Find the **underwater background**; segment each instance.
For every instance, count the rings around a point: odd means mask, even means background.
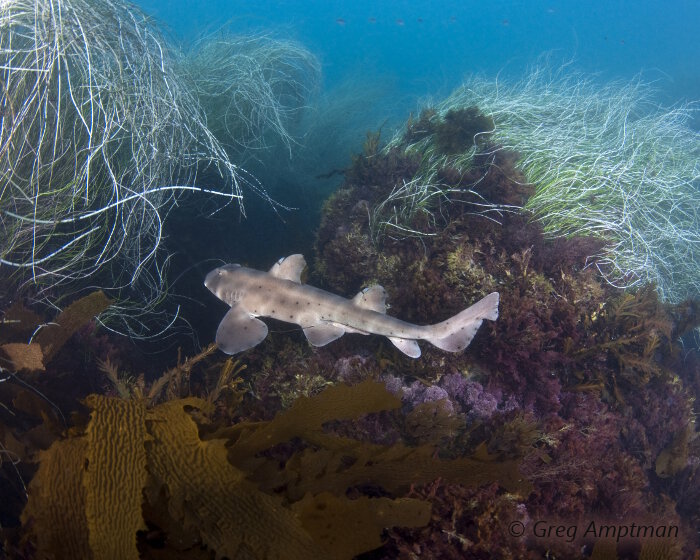
[[[668,4],[656,2],[515,2],[501,1],[484,3],[400,1],[382,2],[306,1],[218,2],[164,2],[145,0],[138,4],[159,19],[178,38],[189,42],[228,26],[236,33],[264,33],[297,41],[318,57],[321,65],[320,93],[332,96],[355,96],[362,107],[337,107],[348,112],[346,119],[331,126],[342,129],[342,135],[323,150],[327,170],[345,166],[350,153],[358,149],[367,130],[382,127],[385,135],[402,123],[408,113],[415,112],[421,101],[446,97],[468,74],[517,81],[545,56],[553,67],[565,65],[601,85],[612,80],[640,79],[654,84],[654,97],[661,103],[670,104],[700,100],[700,73],[697,68],[700,47],[696,30],[700,9],[696,1],[675,1]],[[279,197],[293,206],[303,205],[303,192],[317,185],[325,192],[336,187],[338,181],[321,184],[318,177],[325,171],[317,168],[312,176],[292,171],[262,182]],[[258,255],[263,247],[264,258],[255,264],[264,265],[272,255],[289,253],[278,249],[280,238],[295,237],[296,223],[286,230],[276,229],[269,242],[251,243]],[[253,169],[264,179],[272,164]],[[245,251],[250,244],[246,239],[235,251]],[[700,127],[696,113],[691,126]],[[278,229],[279,224],[265,224]]]
[[[408,558],[700,558],[700,440],[697,423],[700,371],[700,2],[243,1],[4,0],[0,7],[0,558],[298,558],[373,559]],[[320,347],[295,324],[265,318],[270,334],[253,348],[229,357],[214,343],[227,307],[203,286],[205,275],[227,262],[267,271],[278,259],[300,253],[307,258],[301,281],[364,305],[368,285],[386,289],[387,314],[421,326],[448,320],[492,292],[500,293],[499,318],[482,322],[466,351],[451,352],[422,341],[415,360],[394,340],[352,331]]]
[[[700,53],[696,32],[699,5],[693,1],[653,2],[518,2],[498,1],[490,3],[406,1],[378,2],[311,1],[211,2],[160,2],[156,0],[144,0],[137,3],[182,39],[193,40],[226,24],[232,24],[239,33],[266,31],[280,34],[302,43],[322,60],[325,86],[331,88],[350,77],[355,78],[359,89],[364,81],[390,80],[399,96],[443,96],[460,83],[465,74],[476,73],[519,77],[542,53],[552,53],[556,60],[572,62],[577,69],[594,74],[600,79],[629,79],[642,72],[651,80],[664,80],[660,89],[668,101],[697,100],[700,84],[695,61]]]

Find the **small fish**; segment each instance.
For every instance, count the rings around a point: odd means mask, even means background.
[[[403,27],[405,24],[404,20],[400,18],[397,18],[395,22],[397,26]]]
[[[368,20],[369,23],[372,24],[376,24],[377,22],[377,18],[375,17],[369,17]]]
[[[337,18],[335,21],[337,25],[341,26],[341,27],[346,25],[346,20],[342,18]]]
[[[268,333],[267,325],[257,317],[269,317],[282,321],[299,325],[312,346],[323,346],[339,338],[345,333],[374,334],[385,336],[402,352],[413,359],[422,355],[417,340],[424,340],[446,351],[459,352],[467,347],[484,319],[496,320],[498,316],[499,293],[493,292],[470,307],[443,322],[426,326],[420,326],[386,315],[386,293],[383,287],[375,284],[363,290],[350,300],[301,283],[301,275],[307,263],[300,253],[279,260],[268,272],[251,269],[237,264],[229,264],[215,269],[206,276],[204,284],[215,295],[231,307],[219,325],[216,335],[216,343],[224,353],[233,354],[252,348],[264,340]]]

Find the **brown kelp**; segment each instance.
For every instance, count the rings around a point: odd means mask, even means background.
[[[61,406],[72,398],[78,372],[74,371],[69,383],[56,369],[64,369],[66,364],[60,365],[61,351],[75,334],[92,322],[94,317],[105,310],[112,302],[99,290],[73,302],[52,320],[45,320],[18,301],[0,313],[0,467],[0,485],[4,499],[1,522],[3,527],[12,527],[17,521],[16,517],[22,504],[26,499],[26,483],[34,473],[37,452],[50,446],[68,426]],[[55,400],[48,398],[48,394],[55,395]]]
[[[39,468],[29,487],[29,501],[22,517],[29,532],[26,537],[40,555],[92,557],[148,557],[151,547],[195,552],[204,546],[218,555],[232,558],[244,553],[253,558],[348,558],[380,546],[382,529],[393,526],[413,527],[427,524],[430,514],[430,501],[401,497],[412,486],[439,478],[477,485],[496,480],[513,492],[527,489],[517,470],[516,461],[494,461],[486,456],[442,461],[434,458],[431,447],[380,446],[325,433],[323,423],[399,407],[401,402],[380,383],[370,381],[354,386],[336,385],[311,398],[301,398],[270,422],[241,422],[227,426],[216,425],[214,404],[208,399],[189,397],[149,406],[146,398],[126,399],[93,395],[85,400],[92,413],[84,431],[58,441],[38,456]],[[273,449],[297,438],[312,446],[294,450],[282,463]],[[347,491],[367,485],[385,490],[380,494],[346,496]]]

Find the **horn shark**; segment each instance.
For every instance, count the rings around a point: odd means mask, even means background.
[[[383,287],[375,284],[363,290],[350,300],[320,289],[301,283],[301,275],[307,263],[301,254],[294,254],[278,261],[268,272],[251,269],[237,264],[228,264],[213,270],[206,276],[204,284],[215,295],[231,307],[219,325],[216,335],[216,343],[224,353],[233,354],[252,348],[264,340],[268,333],[268,327],[257,317],[268,317],[299,325],[312,346],[323,346],[339,338],[346,333],[374,334],[386,336],[400,351],[412,358],[418,358],[422,353],[416,340],[424,340],[445,351],[459,352],[467,347],[484,319],[496,320],[498,316],[499,293],[493,292],[470,307],[442,322],[432,325],[420,326],[386,315],[386,293]]]

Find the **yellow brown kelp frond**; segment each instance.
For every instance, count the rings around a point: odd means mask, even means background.
[[[109,398],[93,395],[86,401],[93,409],[87,435],[55,443],[42,457],[40,468],[30,487],[30,499],[22,519],[35,536],[38,555],[43,558],[139,558],[136,539],[138,530],[145,527],[141,502],[145,493],[153,517],[160,520],[171,518],[171,527],[195,528],[196,541],[205,543],[220,556],[235,558],[241,550],[249,551],[253,558],[307,558],[324,556],[325,551],[313,541],[290,511],[282,507],[279,499],[263,494],[245,479],[245,475],[227,462],[223,440],[200,442],[197,425],[185,409],[195,406],[208,407],[206,401],[192,398],[169,402],[147,411],[142,401]],[[173,542],[181,535],[172,534]]]
[[[88,440],[81,437],[56,442],[46,451],[39,453],[39,468],[29,487],[29,500],[22,516],[23,525],[31,524],[31,530],[34,537],[37,558],[81,558],[87,560],[93,558],[88,537],[87,527],[85,487],[83,483],[83,468],[88,448]]]
[[[35,337],[35,341],[41,345],[46,361],[50,360],[55,354],[80,327],[105,310],[110,306],[111,300],[101,291],[96,291],[74,302],[62,311],[55,320],[55,324],[50,324],[43,327]]]
[[[271,483],[273,487],[284,487],[287,497],[293,501],[299,499],[306,494],[327,491],[339,494],[352,487],[363,485],[377,486],[393,494],[400,494],[408,490],[410,486],[424,484],[440,478],[467,486],[476,486],[496,482],[512,493],[527,495],[532,487],[523,479],[518,470],[519,462],[515,460],[495,461],[485,453],[485,448],[480,447],[473,456],[450,460],[436,459],[434,446],[424,446],[413,448],[398,444],[388,447],[349,440],[344,449],[330,450],[326,449],[316,450],[307,449],[296,454],[287,461],[284,471],[278,472],[276,477],[272,477],[264,465],[260,465],[258,473],[265,473],[265,479],[260,479],[254,474],[261,487]]]
[[[292,506],[304,528],[329,550],[344,550],[350,558],[382,545],[380,537],[388,519],[392,519],[394,525],[413,528],[425,526],[430,520],[431,507],[428,502],[412,499],[369,498],[365,496],[351,500],[337,497],[330,493],[326,492],[315,496],[308,495]]]
[[[110,303],[101,293],[95,293],[77,301],[51,323],[17,301],[8,308],[0,311],[0,382],[0,399],[0,464],[4,465],[0,472],[0,485],[3,489],[3,536],[8,536],[7,528],[19,524],[19,515],[26,501],[26,483],[36,471],[35,463],[40,450],[46,450],[66,429],[67,423],[62,411],[75,392],[81,392],[79,383],[63,384],[65,364],[51,363],[61,348],[76,331]],[[73,362],[80,361],[81,355],[77,353]]]
[[[23,340],[29,339],[34,331],[43,321],[41,317],[33,311],[25,307],[20,301],[17,301],[4,310],[0,310],[0,343],[5,343],[10,341]],[[9,289],[4,285],[0,285],[0,289]]]
[[[136,544],[136,532],[146,528],[141,513],[142,490],[146,483],[146,455],[144,443],[148,437],[146,431],[146,409],[143,401],[126,401],[91,394],[85,401],[93,410],[87,430],[88,449],[85,458],[83,483],[86,494],[85,512],[87,520],[90,548],[96,558],[129,558],[138,559]]]
[[[40,557],[119,558],[150,558],[150,547],[138,531],[147,527],[162,535],[159,546],[177,553],[200,550],[203,545],[218,558],[287,559],[324,558],[346,560],[381,545],[383,529],[396,526],[418,527],[430,522],[431,503],[421,499],[358,496],[358,488],[367,484],[383,488],[386,496],[400,496],[412,485],[444,477],[466,485],[498,481],[510,491],[527,491],[527,485],[520,480],[516,462],[495,462],[480,448],[474,457],[448,461],[435,460],[433,446],[412,448],[401,445],[381,446],[335,435],[323,430],[327,423],[357,418],[368,413],[396,409],[401,402],[380,383],[368,381],[356,386],[334,385],[313,398],[301,398],[270,422],[245,423],[229,428],[209,426],[207,439],[199,434],[215,415],[215,404],[196,397],[174,400],[148,408],[145,399],[124,400],[91,395],[85,402],[93,411],[85,434],[55,443],[42,457],[40,468],[30,487],[30,499],[22,518],[27,531],[32,533]],[[314,446],[294,451],[285,463],[273,457],[275,447],[292,439]]]
[[[149,502],[154,503],[163,490],[168,493],[167,506],[168,514],[176,524],[186,528],[197,527],[202,541],[220,557],[236,558],[239,554],[247,553],[247,558],[280,558],[299,559],[324,557],[325,552],[310,536],[287,508],[283,507],[280,499],[260,492],[254,485],[245,479],[245,473],[228,463],[224,440],[201,441],[198,434],[198,426],[185,410],[188,401],[171,401],[158,406],[149,413],[149,426],[153,439],[148,445],[149,467],[152,477],[146,492]]]
[[[43,360],[44,356],[41,346],[36,343],[25,344],[23,343],[7,343],[0,346],[0,367],[11,370],[15,372],[24,371],[45,371]]]
[[[0,343],[0,367],[14,372],[25,371],[44,371],[44,367],[76,331],[103,311],[112,303],[101,291],[96,291],[72,303],[51,323],[43,324],[40,317],[20,304],[15,304],[6,311],[0,322]],[[41,326],[31,343],[17,342],[27,339]]]
[[[167,402],[147,411],[143,401],[90,396],[86,403],[93,408],[87,435],[59,442],[44,454],[40,470],[30,487],[30,500],[23,516],[23,522],[31,528],[40,557],[137,558],[136,532],[145,526],[141,505],[144,494],[148,502],[143,509],[147,521],[172,530],[166,545],[181,550],[204,543],[220,557],[279,558],[350,558],[357,553],[359,542],[368,542],[377,547],[383,527],[399,524],[407,517],[414,523],[428,516],[416,514],[416,508],[429,511],[429,505],[415,500],[402,500],[389,507],[384,501],[350,503],[347,498],[336,498],[338,513],[361,507],[366,518],[376,520],[374,532],[356,540],[347,535],[331,551],[302,525],[303,515],[284,506],[281,497],[262,492],[246,478],[248,474],[228,463],[225,439],[200,440],[198,426],[188,411],[196,407],[203,413],[212,412],[212,405],[201,399],[191,398]],[[353,543],[351,553],[342,548],[348,541]],[[315,498],[309,496],[310,503],[316,504]]]
[[[336,385],[328,388],[315,397],[300,397],[289,410],[279,413],[271,422],[241,423],[222,432],[235,441],[229,448],[229,460],[247,472],[264,489],[284,488],[287,498],[294,502],[308,493],[331,492],[342,495],[348,487],[367,483],[380,486],[395,494],[413,485],[443,478],[468,485],[478,485],[496,481],[512,492],[528,493],[529,487],[519,474],[517,461],[496,461],[486,451],[485,446],[480,446],[472,457],[446,461],[435,459],[435,446],[408,447],[402,444],[383,446],[337,436],[323,431],[323,425],[334,420],[357,418],[371,412],[397,409],[401,403],[400,399],[388,391],[384,384],[368,380],[356,386]],[[287,460],[282,470],[275,461],[257,457],[257,453],[297,437],[315,447],[298,451]]]
[[[360,384],[352,386],[342,384],[330,386],[314,397],[299,397],[289,409],[280,413],[270,422],[249,424],[241,423],[231,429],[230,436],[236,432],[240,434],[231,448],[231,459],[251,457],[258,452],[296,437],[301,437],[309,442],[324,445],[332,444],[323,431],[323,424],[335,420],[345,420],[358,418],[369,413],[396,409],[401,406],[401,400],[387,391],[383,384],[368,380]],[[339,438],[332,437],[333,442]]]
[[[144,443],[147,436],[145,428],[145,405],[136,401],[125,401],[92,395],[85,402],[93,409],[86,435],[56,442],[39,457],[39,469],[29,488],[29,500],[22,517],[23,524],[31,523],[31,531],[35,535],[38,558],[101,558],[138,559],[136,532],[145,527],[141,512],[142,490],[146,482],[146,463]]]

